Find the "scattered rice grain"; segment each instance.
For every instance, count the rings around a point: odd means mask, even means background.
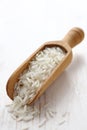
[[[42,127],[46,122],[46,119],[42,120],[39,124],[38,127]]]
[[[30,121],[34,118],[33,117],[39,114],[39,112],[35,107],[35,110],[33,110],[33,108],[28,105],[25,105],[29,102],[27,101],[31,101],[33,97],[37,94],[38,89],[40,89],[40,88],[44,82],[49,76],[52,72],[55,67],[59,64],[64,57],[66,53],[59,47],[46,47],[46,48],[36,54],[34,58],[30,62],[28,68],[21,74],[20,75],[18,79],[18,82],[15,83],[14,92],[14,100],[10,108],[9,112],[13,114],[13,118],[14,116],[16,120],[17,118],[17,121],[23,120],[26,121]],[[48,114],[47,117],[48,119],[48,116],[52,118],[52,116],[53,118],[55,113],[53,111],[49,110],[47,114]],[[45,124],[46,120],[45,118],[39,125],[39,127],[43,126]],[[48,106],[43,107],[45,108]]]

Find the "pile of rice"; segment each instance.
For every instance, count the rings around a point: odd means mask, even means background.
[[[30,63],[29,64],[28,68],[20,75],[18,82],[16,82],[14,89],[14,100],[10,108],[10,111],[15,119],[20,120],[31,120],[33,118],[33,114],[35,116],[38,111],[39,110],[33,111],[32,109],[28,104],[27,106],[28,101],[31,101],[34,96],[35,96],[37,92],[40,88],[44,82],[49,76],[52,72],[55,67],[59,64],[64,57],[66,53],[60,47],[54,46],[56,47],[47,47],[41,51],[37,53]],[[32,113],[32,115],[29,114]]]

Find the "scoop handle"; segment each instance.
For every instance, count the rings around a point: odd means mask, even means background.
[[[84,32],[81,28],[75,27],[73,28],[67,33],[63,39],[64,42],[66,43],[72,48],[82,41],[84,37]]]

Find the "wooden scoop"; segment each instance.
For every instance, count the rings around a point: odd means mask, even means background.
[[[13,100],[14,88],[16,82],[17,82],[20,75],[24,70],[28,67],[29,63],[32,59],[38,52],[42,50],[46,47],[49,47],[58,46],[63,49],[66,53],[65,58],[61,61],[59,65],[56,66],[50,75],[45,81],[38,91],[37,92],[37,93],[32,100],[27,103],[30,104],[32,103],[41,96],[41,95],[48,87],[65,69],[68,66],[72,59],[72,48],[82,41],[84,37],[84,33],[82,29],[75,27],[77,28],[72,28],[63,39],[64,40],[56,41],[52,41],[44,43],[41,47],[40,47],[27,59],[16,69],[9,79],[6,86],[7,93],[9,97]]]

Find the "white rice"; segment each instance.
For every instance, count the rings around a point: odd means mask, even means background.
[[[49,47],[51,48],[46,47],[45,49],[37,53],[36,55],[29,64],[28,68],[20,75],[19,80],[15,85],[14,98],[17,96],[19,96],[22,101],[23,104],[25,104],[33,98],[36,94],[38,89],[41,87],[45,80],[46,80],[53,70],[60,62],[64,57],[65,55],[65,53],[61,48],[57,47]]]
[[[41,121],[38,126],[41,127],[46,123],[46,119],[45,119]]]
[[[59,64],[64,57],[66,53],[59,47],[49,47],[51,48],[46,47],[46,48],[35,55],[35,56],[29,64],[28,68],[20,75],[18,82],[16,82],[14,92],[14,100],[10,108],[9,112],[12,113],[13,117],[14,117],[18,120],[17,121],[25,120],[23,121],[31,121],[35,116],[39,114],[39,111],[36,107],[34,110],[31,106],[27,105],[27,102],[31,100],[36,94],[39,88],[41,87],[44,82],[49,76],[52,72],[55,67]],[[54,113],[51,111],[47,110],[47,118],[49,117],[53,118],[55,113]],[[45,120],[38,126],[40,127],[44,124]]]

